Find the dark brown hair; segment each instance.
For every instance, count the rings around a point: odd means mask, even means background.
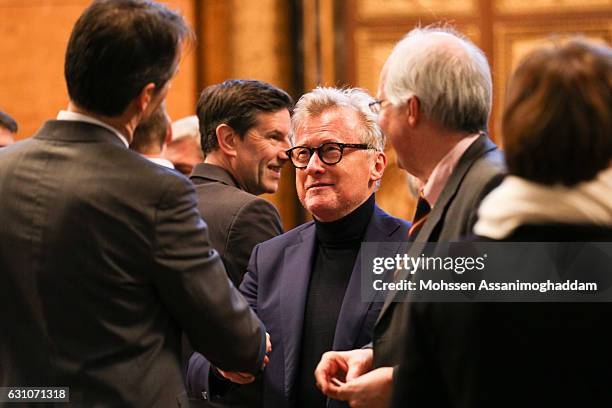
[[[197,113],[201,138],[201,146],[205,155],[219,148],[215,129],[221,124],[226,124],[232,128],[243,138],[247,131],[256,124],[258,114],[262,112],[276,112],[282,109],[287,109],[291,112],[293,105],[293,100],[286,92],[267,83],[255,80],[228,80],[224,82],[209,86],[203,90],[197,104]]]
[[[612,158],[612,51],[609,47],[595,45],[576,38],[561,46],[545,47],[536,50],[523,59],[510,81],[502,125],[504,146],[509,173],[536,182],[549,185],[559,183],[569,186],[592,179],[600,171],[608,167]]]
[[[134,132],[132,141],[129,148],[143,154],[147,154],[153,151],[160,150],[163,148],[168,129],[170,125],[166,111],[165,103],[162,103],[149,117],[139,123]]]
[[[137,96],[148,83],[154,83],[158,92],[174,74],[183,42],[187,39],[192,40],[192,34],[181,16],[162,5],[153,1],[135,0],[97,0],[92,3],[79,18],[74,27],[68,45],[65,60],[65,76],[70,98],[80,106],[91,112],[107,116],[117,116],[124,112],[129,103]]]

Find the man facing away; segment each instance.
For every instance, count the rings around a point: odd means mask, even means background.
[[[504,168],[502,154],[485,133],[491,108],[492,88],[490,69],[484,53],[463,36],[449,29],[439,28],[417,28],[408,33],[395,47],[381,73],[377,102],[371,106],[379,113],[379,123],[396,151],[399,165],[417,178],[422,184],[416,214],[409,238],[414,242],[453,241],[471,233],[480,202],[502,180]],[[349,401],[352,407],[387,407],[391,395],[393,368],[400,362],[409,302],[398,302],[392,294],[386,299],[375,327],[373,347],[342,353],[328,353],[324,355],[316,371],[317,382],[323,391],[331,397]],[[333,383],[333,378],[347,375],[347,383],[340,386]],[[407,279],[406,271],[399,271],[395,281]]]
[[[166,146],[172,139],[172,130],[170,118],[166,110],[165,103],[162,103],[151,115],[140,123],[135,130],[132,141],[130,144],[130,149],[137,151],[149,160],[162,166],[173,169],[174,165],[168,160],[162,157]]]
[[[190,32],[181,17],[158,3],[132,0],[94,1],[77,20],[66,49],[65,74],[70,100],[68,109],[44,125],[32,138],[0,150],[0,268],[0,332],[0,386],[69,386],[70,402],[76,406],[176,406],[187,403],[180,360],[181,331],[185,331],[194,347],[223,369],[257,373],[265,359],[265,330],[239,292],[230,284],[218,254],[211,247],[206,226],[197,210],[195,193],[189,179],[148,161],[127,148],[135,127],[163,102],[180,60],[181,49]]]
[[[377,256],[389,256],[397,251],[408,233],[409,224],[387,214],[376,206],[374,195],[385,168],[384,137],[368,104],[374,100],[362,90],[352,89],[317,88],[303,96],[297,103],[292,120],[292,141],[294,145],[287,153],[296,169],[296,186],[300,202],[315,220],[256,246],[240,289],[267,328],[273,345],[269,364],[255,383],[241,386],[257,388],[259,403],[265,407],[306,407],[347,406],[344,402],[330,401],[316,388],[313,373],[322,353],[329,350],[349,350],[370,343],[374,323],[379,313],[381,302],[361,301],[361,273],[361,242],[386,242],[378,250]],[[251,381],[247,375],[220,371],[221,375],[239,383]]]
[[[204,158],[200,144],[200,135],[198,121],[196,114],[179,119],[172,124],[172,140],[167,144],[163,154],[163,157],[173,163],[174,167],[182,173],[188,176],[191,174],[195,165],[202,162]]]

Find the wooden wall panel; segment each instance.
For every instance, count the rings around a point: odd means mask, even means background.
[[[605,11],[609,12],[612,8],[612,0],[494,0],[494,7],[495,11],[501,14],[530,13],[528,14],[541,13],[552,13],[556,14],[566,12],[573,13],[594,12]]]
[[[197,49],[196,44],[192,44],[183,54],[181,63],[178,74],[174,79],[167,98],[167,106],[168,112],[172,119],[175,120],[195,114],[195,107],[197,100],[198,93],[197,84]],[[180,12],[193,30],[196,31],[195,9],[194,2],[199,0],[169,0],[164,2],[171,8]]]
[[[0,67],[0,109],[4,110],[17,120],[20,128],[16,138],[21,139],[31,136],[41,125],[44,121],[56,116],[58,111],[66,107],[68,100],[63,71],[65,50],[70,33],[77,18],[91,1],[87,0],[31,0],[27,1],[15,0],[1,0],[0,5]],[[175,119],[192,113],[195,100],[195,57],[193,53],[184,57],[179,75],[175,80],[169,95],[168,110]],[[178,6],[184,10],[188,22],[193,23],[192,0],[175,0],[166,2],[173,6]]]
[[[199,90],[209,85],[233,78],[262,80],[286,90],[290,88],[292,75],[291,46],[289,39],[289,5],[284,0],[261,0],[256,2],[248,0],[202,0],[198,2],[199,10],[199,30],[200,46],[198,60]],[[294,171],[288,162],[283,171],[279,191],[275,194],[265,194],[265,198],[270,200],[279,208],[285,229],[289,229],[300,223],[302,218],[295,190]]]
[[[59,110],[65,108],[68,100],[63,73],[65,47],[70,34],[71,28],[83,9],[86,2],[82,1],[27,2],[15,1],[0,1],[0,62],[0,108],[15,118],[19,125],[18,139],[26,138],[36,131],[44,121],[55,116]]]
[[[465,15],[477,12],[478,0],[456,0],[452,1],[444,0],[359,0],[357,3],[357,11],[360,19],[364,19],[382,17],[389,17],[393,18],[402,17],[419,17],[426,16],[436,18],[442,15]]]
[[[432,0],[347,0],[345,7],[345,20],[337,23],[345,28],[344,39],[350,60],[345,64],[336,63],[346,68],[339,76],[348,79],[349,85],[364,87],[374,94],[377,89],[380,70],[396,42],[407,32],[416,26],[426,26],[436,22],[449,25],[466,35],[485,52],[492,68],[494,88],[494,101],[490,124],[493,139],[501,144],[499,125],[507,79],[519,60],[529,51],[553,35],[565,36],[580,33],[590,38],[611,43],[612,17],[612,0],[470,0],[454,1]],[[397,168],[393,152],[389,151],[390,165],[385,175],[378,199],[384,209],[397,216],[411,218],[414,202],[406,186],[406,179],[403,171]]]
[[[538,21],[505,21],[494,24],[494,63],[493,70],[495,79],[494,84],[494,105],[499,114],[499,119],[495,125],[496,133],[501,135],[501,112],[504,106],[506,89],[509,77],[520,61],[524,57],[531,51],[541,45],[564,41],[579,34],[590,40],[608,44],[612,44],[612,19],[594,19],[574,21],[548,19],[544,22]],[[498,141],[501,145],[501,136]]]

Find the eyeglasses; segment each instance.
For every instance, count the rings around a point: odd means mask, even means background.
[[[334,165],[341,161],[343,154],[345,148],[351,148],[363,150],[375,149],[367,144],[349,144],[333,142],[327,142],[329,143],[324,143],[317,147],[299,146],[286,150],[286,154],[290,159],[295,168],[299,169],[303,169],[307,167],[309,162],[315,151],[322,162],[328,165]]]
[[[383,107],[383,103],[388,102],[388,100],[384,99],[378,99],[368,104],[368,105],[370,109],[374,114],[378,114],[382,111]]]

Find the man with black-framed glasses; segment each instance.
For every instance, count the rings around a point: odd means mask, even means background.
[[[271,337],[272,347],[269,364],[263,372],[261,398],[264,407],[326,407],[327,399],[316,387],[313,372],[323,353],[330,350],[346,350],[365,345],[371,340],[373,326],[382,304],[362,301],[361,295],[359,251],[362,242],[397,242],[397,248],[408,235],[409,223],[390,216],[376,206],[374,194],[383,175],[387,160],[384,151],[384,137],[377,123],[377,117],[368,106],[374,99],[360,89],[317,88],[301,97],[294,110],[290,136],[293,147],[285,152],[296,169],[296,187],[301,204],[312,214],[314,220],[255,247],[240,290],[264,323]],[[347,407],[345,402],[329,401],[328,407]]]

